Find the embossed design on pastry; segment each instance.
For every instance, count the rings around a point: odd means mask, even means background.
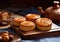
[[[36,14],[28,14],[27,13],[26,18],[28,21],[33,21],[34,23],[36,19],[40,18],[40,15]]]
[[[47,31],[45,30],[50,30],[52,25],[52,20],[51,20],[47,18],[40,18],[38,19],[37,19],[35,23],[36,23],[38,29],[40,30]]]
[[[21,22],[20,27],[21,30],[24,31],[30,31],[34,29],[35,28],[35,24],[31,21],[23,21],[25,22]]]
[[[20,25],[21,22],[26,21],[25,17],[16,17],[15,19],[14,17],[13,24],[13,25],[17,26],[21,26]]]

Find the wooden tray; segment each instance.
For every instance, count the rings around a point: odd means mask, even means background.
[[[20,38],[27,39],[32,39],[44,37],[57,36],[59,36],[60,34],[60,27],[53,23],[52,26],[51,30],[49,31],[40,31],[36,29],[32,31],[28,32],[24,32],[19,29],[18,27],[12,26],[12,29],[20,36],[22,37]]]

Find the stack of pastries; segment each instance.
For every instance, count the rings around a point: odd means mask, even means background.
[[[9,24],[11,22],[7,21],[10,19],[10,14],[8,12],[4,11],[3,11],[1,12],[0,13],[0,26],[5,26]]]
[[[14,40],[15,36],[11,34],[8,32],[3,32],[1,33],[0,34],[0,42],[9,42],[13,40]]]
[[[27,14],[24,18],[20,18],[18,17],[19,18],[14,18],[14,25],[19,27],[21,29],[19,30],[25,31],[29,31],[34,30],[37,25],[37,29],[40,30],[44,31],[52,29],[51,28],[52,24],[52,20],[51,20],[47,18],[41,18],[41,16],[37,14]]]

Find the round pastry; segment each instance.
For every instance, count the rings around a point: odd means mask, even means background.
[[[51,29],[52,24],[52,20],[51,20],[47,18],[41,18],[37,19],[35,23],[36,23],[38,29],[41,30],[46,31]]]
[[[4,42],[8,42],[9,40],[9,36],[2,36]]]
[[[9,34],[9,32],[7,31],[5,32],[4,33],[3,31],[2,36],[8,36]]]
[[[9,35],[9,39],[10,41],[14,39],[14,35]]]
[[[27,13],[26,18],[28,21],[33,21],[34,23],[36,19],[40,18],[40,15],[36,14],[28,14]]]
[[[10,17],[9,13],[7,12],[2,12],[0,15],[0,20],[4,20],[2,21],[9,19]]]
[[[13,23],[14,24],[12,25],[19,26],[21,22],[26,21],[25,17],[16,17],[17,18],[14,18]]]
[[[2,36],[0,36],[0,42],[2,41]]]
[[[20,27],[21,30],[24,31],[30,31],[34,29],[35,28],[35,24],[31,21],[23,21],[25,22],[21,22]]]

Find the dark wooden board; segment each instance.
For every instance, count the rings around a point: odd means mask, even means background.
[[[40,31],[36,29],[34,30],[29,32],[25,32],[21,31],[18,27],[12,26],[12,29],[20,36],[22,37],[20,38],[27,39],[34,39],[44,37],[56,36],[60,36],[60,27],[53,23],[52,26],[51,30],[49,31]]]
[[[11,27],[21,38],[26,39],[34,39],[44,37],[56,36],[60,36],[60,27],[53,23],[52,22],[52,27],[50,31],[40,31],[36,29],[35,29],[32,31],[28,32],[24,32],[19,29],[19,28],[12,25]],[[12,14],[14,15],[11,15],[11,17],[21,17],[21,15],[16,14]]]

